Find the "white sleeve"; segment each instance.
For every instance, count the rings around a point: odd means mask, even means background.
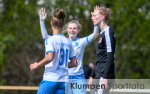
[[[86,45],[85,46],[93,41],[94,37],[95,39],[99,33],[98,34],[99,30],[99,27],[98,26],[94,26],[94,28],[93,33],[86,37],[82,38],[82,44]]]
[[[47,53],[52,52],[50,53],[54,53],[54,46],[52,38],[48,38],[46,39],[45,40],[45,49],[46,51],[45,52],[47,56]]]
[[[40,20],[40,27],[43,40],[44,39],[48,38],[49,35],[48,34],[43,20]]]
[[[99,27],[97,25],[95,26],[94,27],[93,33],[88,36],[87,39],[88,43],[91,43],[94,38],[96,38],[96,37],[99,33],[98,34],[99,30]]]

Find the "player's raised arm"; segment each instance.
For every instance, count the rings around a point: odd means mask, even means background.
[[[87,45],[87,44],[92,42],[92,41],[98,37],[99,33],[99,26],[98,25],[94,25],[93,33],[83,39],[83,44]],[[85,40],[85,38],[86,38],[86,39]]]
[[[87,37],[88,39],[88,43],[92,42],[92,40],[98,37],[99,33],[99,26],[98,25],[94,25],[94,29],[92,34],[91,34]]]
[[[45,10],[45,8],[41,8],[39,11],[40,27],[41,29],[42,38],[45,39],[49,36],[48,35],[44,22],[44,21],[46,18],[47,14]]]

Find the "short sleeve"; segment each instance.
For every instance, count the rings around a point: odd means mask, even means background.
[[[45,41],[45,53],[47,56],[47,53],[52,52],[50,53],[54,53],[54,46],[52,38],[46,38]]]

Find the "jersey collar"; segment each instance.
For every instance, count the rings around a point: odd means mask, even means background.
[[[107,27],[103,30],[99,33],[101,34],[110,28],[108,27],[110,26]]]
[[[73,40],[72,40],[69,38],[70,41],[75,41],[79,38],[77,37]]]

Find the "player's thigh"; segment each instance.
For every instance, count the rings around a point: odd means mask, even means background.
[[[54,93],[56,90],[58,83],[56,82],[46,81],[42,81],[39,86],[39,88],[37,94],[54,94]]]
[[[65,82],[59,82],[59,84],[56,90],[55,94],[65,94]]]

